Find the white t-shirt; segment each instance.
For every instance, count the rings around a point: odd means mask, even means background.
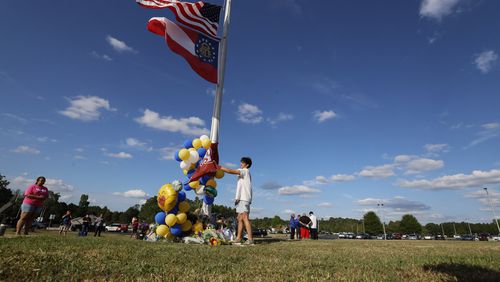
[[[312,229],[316,229],[317,227],[317,219],[315,215],[313,214],[308,217],[310,218],[312,223],[311,227]]]
[[[236,194],[235,200],[247,201],[247,202],[251,203],[252,199],[252,186],[251,175],[248,169],[246,168],[244,169],[238,169],[240,173],[238,177],[237,185]]]

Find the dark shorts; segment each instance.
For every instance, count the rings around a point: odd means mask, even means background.
[[[22,203],[21,207],[21,211],[27,213],[29,212],[34,213],[40,213],[42,209],[42,207],[40,207],[25,203]]]

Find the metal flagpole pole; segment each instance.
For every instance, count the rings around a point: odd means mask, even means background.
[[[210,137],[212,143],[218,143],[219,139],[219,131],[220,117],[222,98],[224,83],[225,64],[226,60],[227,44],[227,39],[230,21],[231,0],[225,0],[225,11],[223,27],[223,34],[220,42],[219,57],[218,82],[216,87],[216,91],[213,111],[211,129],[211,133]]]

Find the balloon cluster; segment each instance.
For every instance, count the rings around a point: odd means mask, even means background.
[[[189,182],[189,180],[199,166],[211,145],[211,141],[207,135],[203,135],[199,138],[196,138],[192,140],[186,140],[184,143],[184,148],[178,151],[174,154],[174,158],[180,163],[179,165],[185,175],[188,179],[184,184],[184,190],[189,191],[194,190],[195,194],[199,196],[203,196],[203,200],[205,204],[210,205],[214,203],[214,199],[217,195],[217,184],[214,178],[220,179],[220,178],[224,177],[224,173],[221,169],[217,171],[214,177],[206,175],[195,181]]]
[[[204,135],[198,138],[184,142],[184,148],[176,152],[174,156],[176,160],[180,162],[180,167],[189,179],[184,183],[178,180],[163,185],[159,190],[157,199],[158,205],[162,211],[156,214],[155,220],[158,225],[156,229],[156,235],[163,237],[181,237],[187,235],[192,232],[196,233],[204,231],[202,222],[197,220],[197,217],[189,214],[190,205],[186,199],[186,191],[194,190],[195,194],[202,197],[205,204],[212,205],[217,194],[217,184],[213,177],[205,176],[196,181],[189,182],[189,180],[200,164],[208,149],[210,148],[211,142],[208,136]],[[219,179],[224,176],[224,171],[218,170],[214,177]]]

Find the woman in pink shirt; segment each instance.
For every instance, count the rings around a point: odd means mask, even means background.
[[[43,186],[46,180],[45,177],[40,176],[42,177],[38,177],[35,184],[28,187],[24,194],[24,198],[23,202],[21,206],[21,216],[17,223],[16,232],[17,235],[21,235],[21,231],[24,225],[24,234],[28,236],[28,231],[30,230],[32,223],[36,215],[41,212],[44,202],[48,196],[48,189]]]

